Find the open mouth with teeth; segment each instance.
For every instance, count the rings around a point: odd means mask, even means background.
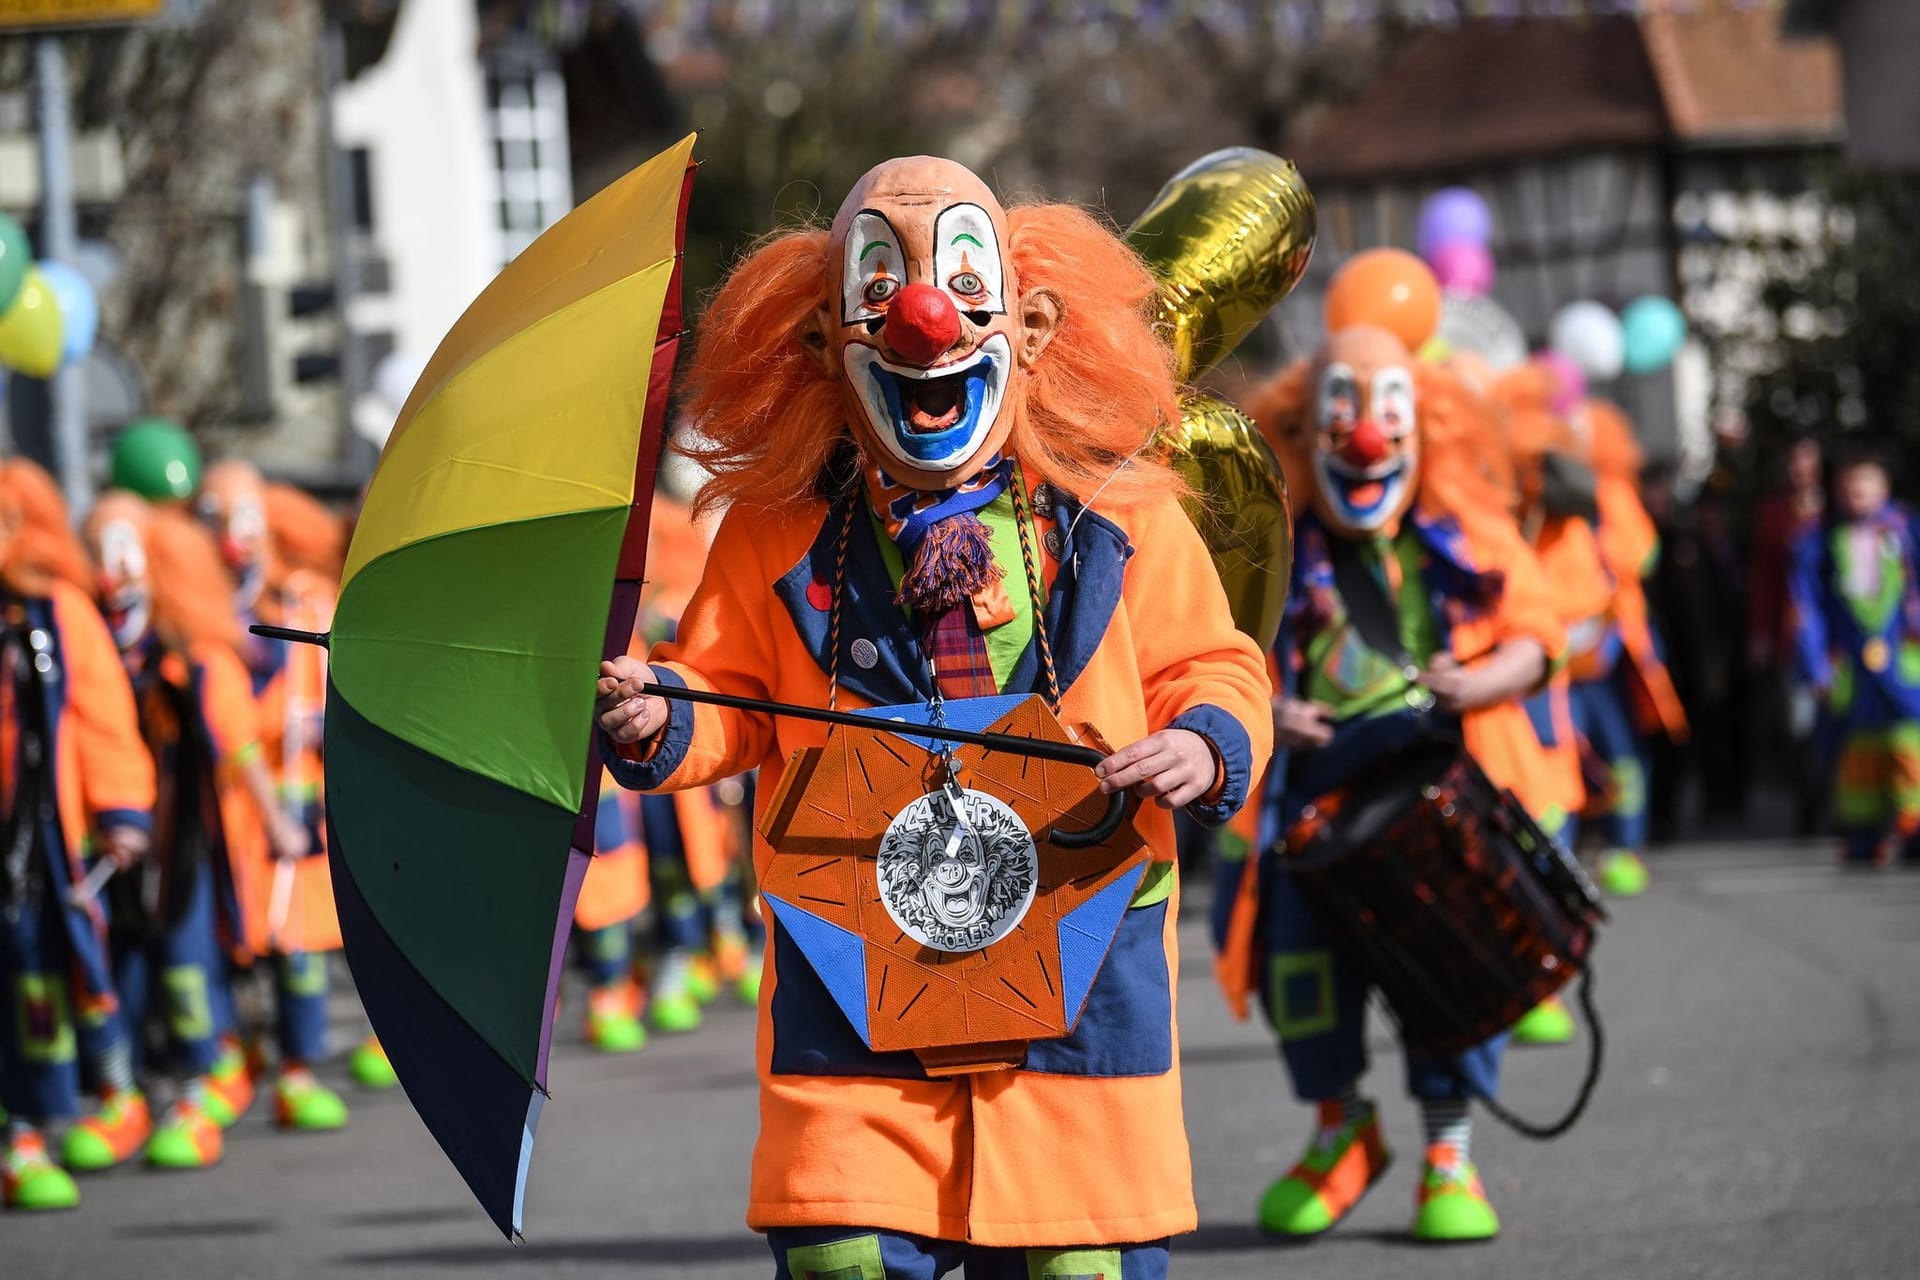
[[[1331,453],[1317,452],[1314,456],[1316,480],[1329,510],[1343,523],[1355,529],[1370,530],[1380,527],[1398,509],[1408,481],[1408,459],[1405,453],[1369,468],[1357,468]]]
[[[949,364],[926,369],[887,362],[875,348],[855,345],[846,350],[848,374],[872,429],[881,444],[902,463],[922,470],[941,471],[960,465],[976,453],[997,420],[1011,357],[1006,337],[996,334],[967,357]]]

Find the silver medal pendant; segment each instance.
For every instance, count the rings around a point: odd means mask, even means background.
[[[882,904],[898,927],[921,944],[946,953],[970,953],[984,949],[1015,929],[1031,907],[1037,886],[1038,860],[1033,837],[1013,809],[989,795],[949,783],[909,803],[891,822],[879,845],[876,870]]]

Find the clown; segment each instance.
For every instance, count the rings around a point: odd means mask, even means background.
[[[255,846],[268,842],[281,857],[300,857],[308,847],[307,832],[282,814],[259,751],[257,714],[229,599],[230,585],[212,542],[187,514],[174,507],[155,508],[126,492],[110,491],[97,502],[82,531],[98,576],[101,603],[135,692],[141,730],[160,782],[152,858],[140,868],[141,886],[117,897],[114,931],[116,981],[127,1008],[128,1049],[137,1059],[150,995],[160,1004],[179,1093],[146,1147],[146,1162],[158,1168],[202,1168],[219,1161],[223,1150],[222,1131],[252,1103],[253,1085],[232,1035],[234,1022],[222,945],[241,933],[231,867],[264,856]],[[70,1168],[101,1169],[123,1154],[84,1124],[70,1134],[64,1158]],[[143,900],[166,904],[154,919],[137,905]]]
[[[830,230],[783,234],[741,263],[708,311],[689,382],[689,416],[708,443],[690,451],[713,473],[700,502],[731,504],[675,642],[604,667],[597,710],[613,772],[629,788],[680,790],[759,765],[763,810],[793,750],[825,740],[819,725],[647,697],[646,680],[842,708],[1037,692],[1123,748],[1098,767],[1100,789],[1145,798],[1133,822],[1153,853],[1072,1035],[1030,1043],[1019,1067],[936,1075],[916,1055],[868,1050],[784,926],[770,939],[758,1030],[761,1122],[747,1221],[768,1234],[777,1277],[934,1275],[964,1264],[971,1276],[1165,1274],[1168,1238],[1195,1225],[1173,1029],[1174,808],[1216,824],[1238,809],[1269,743],[1269,685],[1260,653],[1236,632],[1205,548],[1177,502],[1181,483],[1149,447],[1156,429],[1178,413],[1168,354],[1145,318],[1153,281],[1126,247],[1084,213],[1056,204],[1006,210],[978,178],[952,161],[918,157],[878,165],[849,194]],[[773,851],[755,842],[763,873]]]
[[[325,845],[321,751],[326,683],[324,650],[255,638],[247,646],[246,657],[258,706],[263,754],[278,788],[278,807],[308,829],[310,855],[296,859],[263,856],[233,868],[243,923],[243,959],[272,961],[280,1067],[274,1089],[276,1124],[291,1130],[330,1130],[345,1126],[349,1111],[341,1098],[317,1079],[310,1066],[325,1054],[327,953],[341,948]],[[242,625],[263,622],[316,631],[328,628],[345,538],[339,522],[312,500],[283,486],[268,486],[253,465],[226,460],[207,469],[197,503],[199,516],[216,540],[235,581],[235,607]],[[374,1040],[357,1047],[350,1066],[356,1078],[375,1088],[392,1082],[391,1069]]]
[[[0,810],[9,853],[0,869],[0,987],[7,1004],[0,1022],[0,1111],[5,1111],[5,1148],[0,1153],[0,1193],[8,1210],[71,1209],[80,1198],[72,1178],[49,1158],[43,1132],[45,1124],[78,1111],[78,1033],[99,1034],[125,1044],[107,954],[104,913],[97,897],[80,890],[89,873],[83,858],[91,835],[97,855],[124,871],[147,853],[155,794],[154,770],[138,731],[131,692],[110,635],[88,595],[86,559],[69,531],[64,503],[51,479],[31,464],[16,460],[0,464],[0,770],[9,781]],[[102,1106],[84,1125],[121,1151],[137,1151],[151,1127],[147,1104],[135,1087],[130,1058],[123,1048],[100,1063]]]
[[[1687,733],[1686,718],[1655,640],[1642,579],[1657,551],[1656,532],[1638,497],[1639,449],[1623,413],[1604,401],[1583,397],[1576,375],[1544,360],[1504,375],[1495,391],[1509,411],[1516,465],[1523,473],[1528,530],[1541,557],[1550,564],[1570,614],[1569,704],[1571,723],[1601,769],[1586,810],[1604,845],[1595,876],[1603,888],[1619,897],[1644,893],[1649,877],[1642,858],[1647,838],[1648,806],[1644,737],[1660,731],[1681,742]]]
[[[1278,751],[1268,777],[1260,858],[1224,866],[1218,894],[1223,978],[1238,1008],[1257,987],[1298,1096],[1318,1107],[1319,1128],[1301,1163],[1267,1190],[1258,1213],[1263,1230],[1286,1238],[1312,1237],[1334,1226],[1385,1171],[1389,1158],[1375,1106],[1361,1097],[1367,983],[1359,963],[1277,862],[1279,840],[1307,805],[1351,781],[1399,747],[1456,733],[1496,783],[1524,790],[1540,755],[1516,700],[1543,682],[1562,635],[1545,584],[1490,483],[1467,459],[1475,401],[1449,374],[1417,366],[1404,341],[1386,330],[1358,325],[1333,333],[1317,357],[1282,374],[1253,404],[1253,414],[1311,501],[1297,528],[1292,590],[1276,650],[1282,688],[1273,705]],[[1408,1057],[1408,1089],[1420,1103],[1428,1142],[1413,1232],[1422,1241],[1486,1239],[1499,1227],[1469,1157],[1468,1099],[1496,1090],[1502,1037],[1449,1063]]]

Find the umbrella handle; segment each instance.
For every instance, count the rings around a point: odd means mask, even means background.
[[[1118,791],[1110,794],[1107,812],[1094,826],[1083,831],[1064,830],[1058,827],[1050,829],[1047,836],[1049,842],[1062,848],[1073,849],[1093,848],[1103,844],[1115,834],[1125,817],[1128,797],[1126,792]]]

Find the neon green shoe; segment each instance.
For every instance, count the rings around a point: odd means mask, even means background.
[[[1617,897],[1635,897],[1645,893],[1650,884],[1650,875],[1642,859],[1630,850],[1619,849],[1610,851],[1602,857],[1598,868],[1597,879],[1604,892]]]
[[[647,1021],[655,1030],[671,1034],[687,1033],[698,1029],[703,1022],[702,1003],[697,994],[695,957],[685,951],[669,951],[663,959],[648,1002]]]
[[[677,995],[658,995],[651,1001],[648,1011],[648,1021],[655,1030],[669,1034],[677,1034],[695,1031],[702,1025],[703,1015],[700,1004],[691,993],[684,992]]]
[[[173,1170],[191,1170],[208,1168],[218,1163],[223,1154],[223,1134],[220,1126],[208,1113],[189,1099],[182,1099],[171,1106],[146,1146],[146,1162],[150,1167]]]
[[[137,1154],[153,1130],[149,1103],[138,1089],[121,1089],[105,1095],[97,1111],[70,1126],[62,1140],[60,1163],[73,1172],[88,1173],[101,1172],[123,1163]]]
[[[646,1045],[647,1033],[638,1016],[639,992],[636,984],[629,979],[588,992],[585,1038],[592,1047],[604,1053],[621,1054],[637,1052]]]
[[[329,1131],[344,1128],[349,1118],[348,1108],[338,1094],[318,1082],[310,1070],[304,1067],[284,1068],[274,1085],[276,1123],[280,1128],[302,1131]]]
[[[756,953],[751,964],[735,983],[735,993],[740,1003],[749,1007],[757,1007],[762,983],[762,957]]]
[[[1343,1122],[1338,1102],[1320,1103],[1320,1127],[1306,1153],[1289,1173],[1267,1188],[1257,1214],[1261,1229],[1271,1235],[1299,1240],[1325,1233],[1347,1215],[1387,1171],[1392,1159],[1380,1129],[1377,1112],[1371,1109],[1361,1118]]]
[[[1436,1145],[1427,1150],[1422,1182],[1416,1197],[1417,1213],[1412,1232],[1415,1239],[1435,1243],[1458,1243],[1486,1241],[1496,1238],[1501,1225],[1486,1195],[1473,1163],[1459,1159],[1458,1153],[1450,1148]]]
[[[1527,1013],[1513,1026],[1511,1033],[1513,1041],[1518,1044],[1547,1046],[1570,1043],[1576,1037],[1576,1026],[1571,1013],[1558,995],[1549,997]]]
[[[79,1203],[79,1190],[71,1175],[54,1163],[48,1154],[43,1137],[36,1131],[18,1137],[8,1144],[0,1161],[0,1198],[7,1208],[29,1211],[56,1211],[76,1208]]]
[[[716,966],[712,955],[702,952],[691,958],[686,977],[686,992],[701,1005],[711,1004],[719,997],[720,985]]]
[[[378,1037],[370,1035],[351,1051],[348,1062],[350,1076],[359,1087],[371,1091],[383,1091],[396,1087],[399,1083],[398,1077]]]
[[[219,1054],[209,1072],[203,1077],[204,1097],[201,1108],[222,1130],[230,1128],[250,1109],[256,1094],[253,1074],[249,1066],[245,1051],[237,1037],[228,1037],[222,1044]]]

